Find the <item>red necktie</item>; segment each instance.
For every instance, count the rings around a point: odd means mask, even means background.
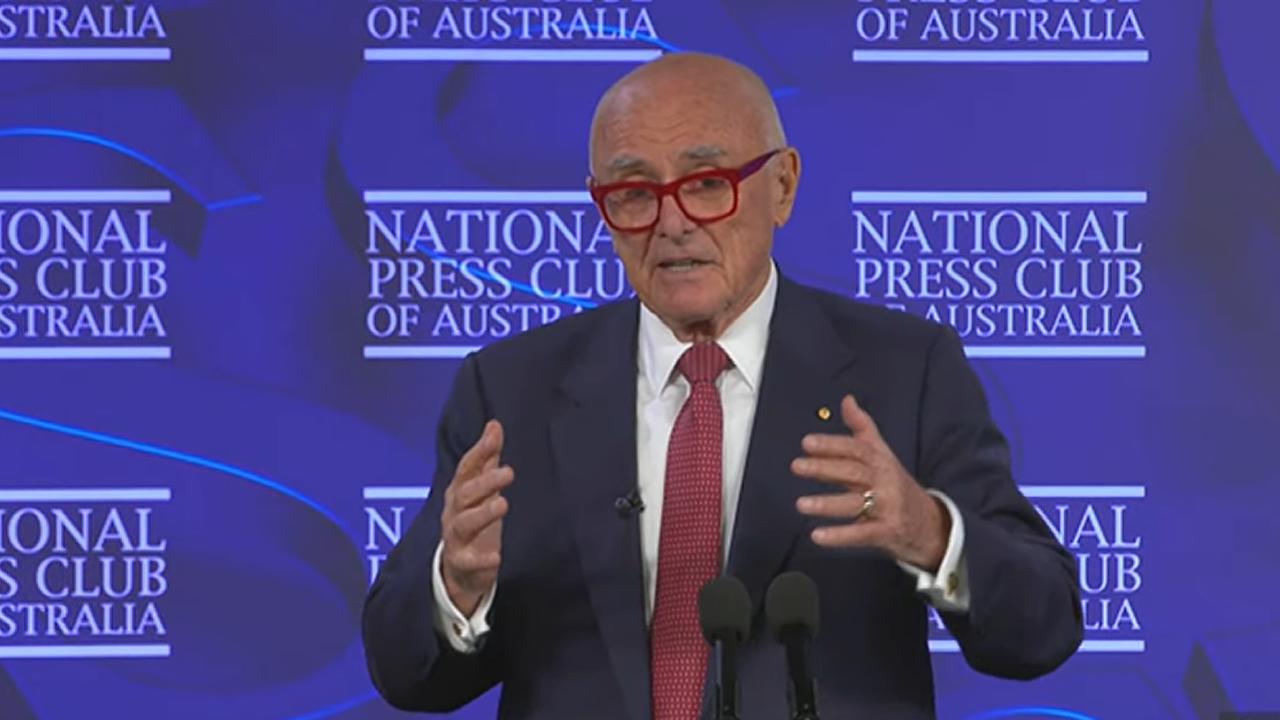
[[[722,348],[714,342],[701,342],[687,349],[676,366],[691,384],[691,392],[677,416],[669,441],[663,499],[654,610],[650,635],[653,720],[696,720],[700,712],[702,688],[709,650],[701,635],[697,612],[697,595],[702,586],[720,573],[721,537],[722,448],[722,408],[715,380],[730,362]]]

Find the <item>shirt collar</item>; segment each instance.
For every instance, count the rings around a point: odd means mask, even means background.
[[[760,294],[717,340],[753,393],[757,391],[761,378],[771,319],[775,304],[778,284],[776,267],[771,261],[768,281]],[[658,396],[671,379],[679,358],[693,343],[680,341],[674,334],[654,313],[641,303],[639,325],[639,342],[638,371],[648,384],[654,397]]]

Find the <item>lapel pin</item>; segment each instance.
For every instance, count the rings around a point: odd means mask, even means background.
[[[820,420],[826,421],[830,419],[832,415],[831,411],[827,406],[823,406],[817,409],[817,415]]]

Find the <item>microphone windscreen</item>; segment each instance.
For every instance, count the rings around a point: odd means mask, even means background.
[[[731,576],[722,576],[708,582],[699,590],[698,601],[699,621],[703,635],[709,643],[727,640],[745,644],[750,635],[751,605],[748,593],[744,585],[738,579]]]
[[[789,571],[778,576],[773,580],[767,591],[765,601],[765,613],[770,632],[779,637],[783,631],[801,630],[809,637],[815,637],[818,631],[819,619],[819,604],[817,588],[812,579],[804,573],[796,571]]]

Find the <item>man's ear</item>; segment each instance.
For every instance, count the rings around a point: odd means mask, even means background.
[[[788,221],[794,205],[801,169],[801,163],[799,153],[795,148],[787,147],[780,153],[776,161],[777,169],[774,174],[775,194],[773,221],[775,227],[781,227]]]

